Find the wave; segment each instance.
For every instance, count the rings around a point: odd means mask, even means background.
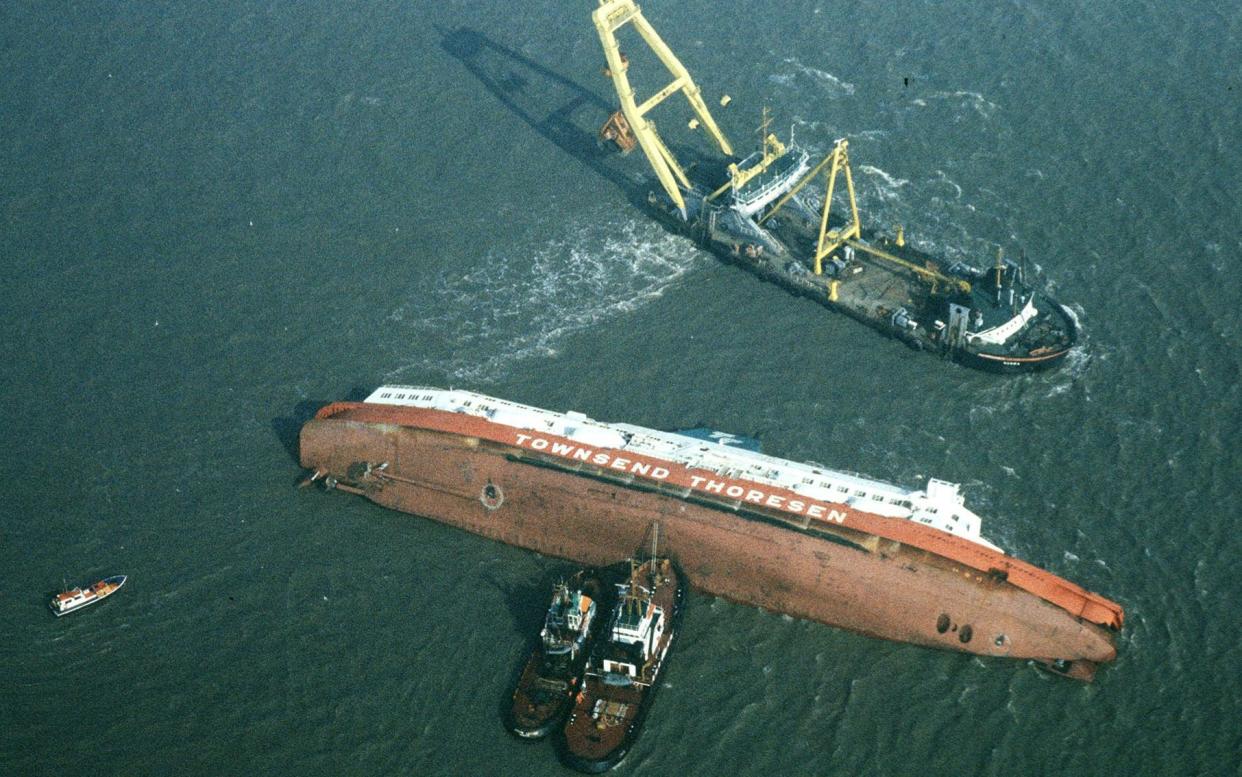
[[[981,93],[970,91],[961,90],[952,92],[942,91],[930,93],[927,97],[934,100],[956,101],[961,105],[972,109],[984,118],[990,118],[992,114],[999,110],[999,106],[987,99]]]
[[[856,86],[826,71],[802,64],[797,58],[784,58],[783,63],[792,67],[792,72],[774,74],[768,77],[770,81],[782,86],[794,87],[800,79],[813,81],[826,92],[830,98],[835,98],[852,96],[855,92]]]
[[[424,355],[387,373],[387,380],[399,381],[422,375],[442,375],[450,382],[496,382],[516,365],[531,358],[554,356],[565,337],[640,308],[705,260],[703,254],[693,250],[688,242],[648,222],[633,220],[624,223],[608,222],[574,226],[566,237],[555,238],[534,252],[517,254],[510,248],[490,251],[478,267],[434,281],[387,317],[405,331],[402,339],[416,339]]]
[[[877,167],[870,165],[860,165],[859,170],[867,176],[865,180],[874,190],[881,201],[888,202],[900,200],[900,189],[912,185],[909,180],[896,177]]]

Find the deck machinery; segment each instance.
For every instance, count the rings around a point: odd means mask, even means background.
[[[789,289],[839,310],[919,350],[940,354],[967,365],[1002,372],[1022,372],[1059,364],[1078,340],[1078,326],[1074,312],[1033,288],[1024,261],[1005,260],[999,249],[994,263],[982,269],[962,261],[949,263],[907,244],[901,227],[890,237],[862,227],[846,138],[836,140],[829,152],[813,165],[808,151],[769,132],[770,121],[765,108],[761,130],[761,149],[739,160],[689,72],[631,0],[601,0],[592,17],[606,57],[605,72],[615,87],[620,108],[605,121],[599,136],[626,153],[641,147],[662,188],[649,194],[648,203],[657,218],[721,256]],[[694,113],[688,127],[702,130],[721,157],[720,164],[682,165],[648,115],[677,92],[685,97]],[[630,61],[621,50],[618,33],[631,26],[673,79],[640,102],[629,76]],[[843,190],[847,203],[844,218],[832,214],[833,201]],[[718,100],[722,108],[731,102],[727,95]]]

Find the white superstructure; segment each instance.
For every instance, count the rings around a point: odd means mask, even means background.
[[[579,412],[558,413],[468,391],[411,386],[388,385],[376,389],[365,401],[369,403],[425,408],[471,415],[518,429],[559,436],[589,446],[636,453],[719,475],[784,489],[814,500],[842,504],[866,513],[910,520],[1000,551],[999,547],[981,537],[981,518],[965,506],[959,485],[930,477],[924,490],[909,490],[896,485],[808,463],[795,462],[724,444],[627,424],[598,422]]]

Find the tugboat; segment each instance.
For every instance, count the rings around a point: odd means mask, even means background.
[[[890,237],[861,226],[846,140],[842,139],[815,165],[809,152],[768,132],[769,121],[765,111],[760,133],[761,149],[741,160],[713,118],[694,80],[631,0],[601,0],[593,16],[621,108],[600,128],[600,140],[615,144],[624,154],[641,147],[663,189],[648,194],[647,202],[654,216],[673,230],[685,234],[715,254],[789,290],[840,311],[918,350],[938,354],[967,366],[1001,372],[1024,372],[1059,365],[1079,339],[1075,314],[1031,285],[1025,257],[1015,263],[998,252],[994,261],[947,262],[907,245],[901,226]],[[645,115],[679,90],[686,97],[696,116],[688,127],[703,130],[724,156],[682,165]],[[631,24],[673,77],[673,81],[639,104],[627,75],[629,61],[621,50],[615,33]],[[850,212],[845,219],[830,213],[841,174]],[[727,94],[719,100],[722,107],[731,101]],[[808,186],[823,175],[820,186]]]
[[[76,587],[57,594],[50,602],[50,607],[57,617],[73,612],[106,598],[123,586],[127,579],[126,575],[118,575],[105,578],[86,588]]]
[[[588,662],[585,679],[561,736],[561,756],[568,766],[587,773],[603,772],[619,764],[637,739],[644,718],[654,697],[656,686],[678,628],[685,592],[685,580],[669,558],[656,555],[656,539],[653,535],[651,558],[641,562],[631,558],[629,578],[616,586],[616,601],[605,632],[597,643]]]
[[[514,692],[507,727],[514,735],[528,739],[543,738],[562,722],[581,683],[588,653],[602,617],[601,595],[606,591],[601,573],[594,569],[580,570],[570,580],[557,582],[540,637],[540,642],[525,665]]]

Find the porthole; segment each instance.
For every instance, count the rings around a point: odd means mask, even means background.
[[[936,626],[938,633],[943,634],[947,632],[950,626],[950,617],[946,614],[942,613],[937,619]]]
[[[489,481],[483,487],[480,494],[480,500],[484,507],[490,511],[498,509],[503,504],[504,498],[503,492],[499,486]]]
[[[969,643],[972,637],[973,633],[972,627],[968,624],[962,627],[958,637],[962,644]]]

